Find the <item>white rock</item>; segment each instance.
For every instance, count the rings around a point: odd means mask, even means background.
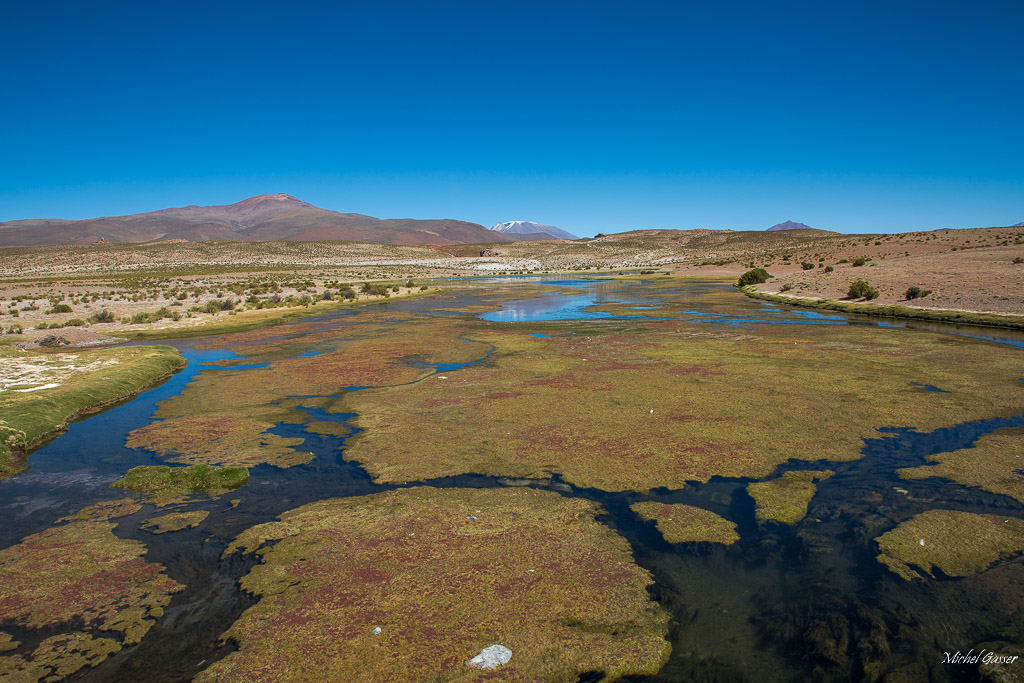
[[[373,634],[376,635],[380,635],[382,631],[382,628],[380,627],[375,627],[373,630]]]
[[[468,666],[481,669],[496,669],[508,663],[512,656],[512,651],[501,644],[496,644],[483,649],[477,656],[468,661]]]

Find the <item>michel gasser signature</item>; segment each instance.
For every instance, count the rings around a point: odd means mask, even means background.
[[[982,649],[976,653],[973,648],[966,653],[957,650],[955,653],[943,652],[943,664],[975,664],[982,663],[986,664],[1005,665],[1017,663],[1020,655],[1002,654]]]

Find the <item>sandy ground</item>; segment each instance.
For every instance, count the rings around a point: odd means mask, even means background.
[[[22,352],[16,355],[4,358],[0,366],[0,393],[6,392],[25,393],[58,387],[75,374],[99,369],[101,367],[118,364],[118,359],[100,360],[89,362],[81,362],[78,353],[61,353],[40,355]]]
[[[0,332],[9,332],[5,337],[18,339],[19,344],[28,343],[30,348],[44,336],[56,334],[67,338],[70,347],[84,347],[107,344],[97,336],[111,337],[144,331],[175,330],[234,320],[240,322],[250,316],[288,313],[333,303],[325,300],[309,307],[299,306],[247,311],[241,304],[245,297],[229,292],[218,298],[216,291],[209,291],[181,302],[158,294],[147,296],[136,302],[122,296],[83,303],[78,297],[104,288],[98,285],[88,286],[76,284],[62,286],[58,283],[48,282],[39,287],[17,283],[6,286],[0,282],[0,295],[8,302],[0,311],[10,312],[13,298],[24,297],[14,305],[18,316],[0,315]],[[121,320],[137,313],[150,313],[164,307],[181,317],[177,320],[166,318],[153,322],[134,324]],[[233,313],[226,311],[215,313],[188,310],[194,306],[203,307],[210,301],[217,301],[231,297],[240,303]],[[283,287],[277,296],[308,296],[315,299],[327,288],[320,286],[307,288]],[[63,302],[72,307],[72,312],[47,313],[52,307],[51,296],[63,296]],[[105,310],[116,316],[116,322],[101,323],[88,321],[91,316]],[[421,293],[420,286],[409,288],[400,286],[398,292],[389,292],[391,299]],[[88,325],[81,327],[64,327],[40,329],[41,325],[60,325],[75,319],[85,321]],[[384,298],[359,293],[355,301],[376,301]],[[227,286],[232,283],[230,278],[218,278],[215,283]],[[140,292],[121,290],[132,296]],[[20,328],[19,334],[11,332]]]
[[[861,267],[844,264],[836,266],[833,273],[825,273],[823,269],[778,273],[775,279],[757,288],[761,291],[779,294],[785,284],[792,287],[782,294],[843,300],[852,281],[863,280],[879,290],[879,297],[871,303],[889,304],[893,303],[927,309],[949,309],[975,312],[1024,313],[1024,264],[1013,264],[1013,258],[1024,255],[1024,247],[999,247],[940,253],[932,253],[873,261]],[[907,289],[913,286],[933,291],[931,295],[910,301],[906,299]]]

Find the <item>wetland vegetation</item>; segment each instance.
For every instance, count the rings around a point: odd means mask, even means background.
[[[1019,586],[1024,579],[1020,433],[1024,432],[1020,338],[972,339],[959,328],[895,328],[843,314],[802,310],[746,298],[729,279],[628,278],[583,280],[551,278],[464,279],[428,296],[329,311],[278,326],[173,342],[189,366],[162,386],[86,421],[28,456],[28,471],[0,483],[0,504],[10,515],[0,559],[0,672],[30,680],[82,675],[102,680],[365,679],[512,680],[983,680],[1020,670],[942,665],[942,653],[987,645],[1008,652],[1024,646]],[[513,653],[498,672],[480,671],[466,663],[495,643]],[[141,353],[154,347],[130,346],[102,351]],[[76,599],[59,600],[70,580]]]

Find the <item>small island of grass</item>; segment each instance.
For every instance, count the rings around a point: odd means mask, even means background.
[[[114,482],[111,486],[143,493],[158,502],[166,502],[196,493],[206,493],[212,496],[217,496],[246,484],[249,477],[248,467],[221,467],[203,464],[183,467],[157,466],[142,466],[131,469],[121,480]]]
[[[833,472],[829,470],[819,471],[790,471],[775,479],[748,484],[748,492],[756,503],[756,515],[759,520],[770,520],[788,524],[796,524],[806,515],[808,506],[816,491],[816,482],[820,481],[832,476]]]
[[[881,552],[876,558],[895,573],[907,580],[923,578],[922,573],[909,566],[914,565],[928,575],[932,575],[936,567],[948,576],[961,577],[981,572],[997,561],[1001,555],[1024,551],[1024,520],[998,515],[983,515],[951,510],[930,510],[905,521],[876,539]]]

